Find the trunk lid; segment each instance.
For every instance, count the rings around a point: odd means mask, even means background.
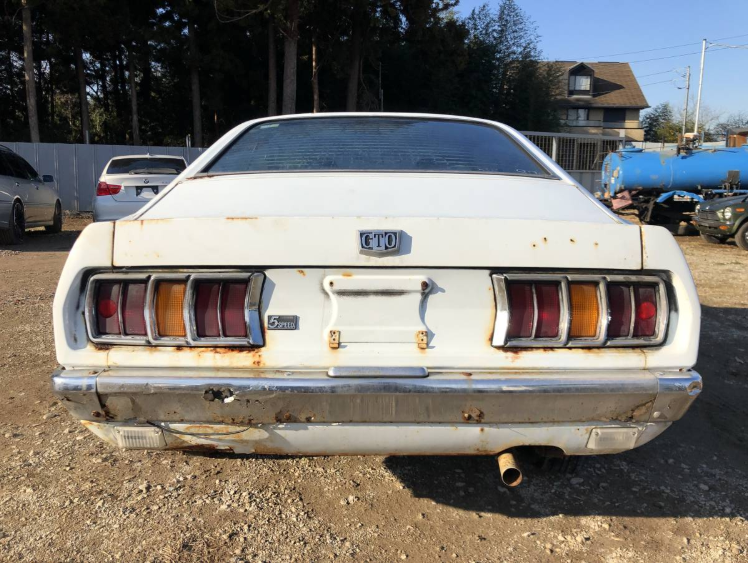
[[[128,347],[113,347],[107,355],[110,365],[258,367],[294,369],[371,366],[483,369],[548,367],[550,363],[568,368],[589,369],[615,364],[619,368],[642,368],[644,356],[621,350],[537,350],[517,352],[490,346],[496,312],[491,272],[525,269],[614,271],[642,269],[641,229],[620,222],[578,187],[561,181],[488,175],[278,174],[206,178],[186,181],[170,189],[135,219],[115,223],[113,266],[120,268],[230,268],[264,270],[266,277],[260,311],[267,344],[261,349],[184,348],[152,347],[144,358]],[[399,254],[377,257],[359,253],[358,230],[401,230],[402,240]],[[268,327],[271,316],[298,316],[296,330],[273,330]],[[331,330],[340,331],[339,348],[330,345]],[[427,348],[419,348],[418,335],[427,332]]]
[[[157,174],[118,174],[116,175],[105,175],[103,180],[109,184],[118,185],[122,186],[121,191],[112,196],[116,201],[127,202],[142,202],[146,203],[154,198],[170,183],[175,179],[177,175]]]

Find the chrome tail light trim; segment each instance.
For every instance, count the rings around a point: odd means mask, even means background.
[[[260,347],[264,346],[264,337],[260,312],[262,291],[265,275],[260,272],[200,272],[198,273],[156,273],[152,274],[110,273],[95,274],[89,278],[86,288],[85,305],[85,318],[88,337],[92,343],[102,344],[177,346],[229,346]],[[195,284],[203,280],[221,283],[221,292],[225,281],[240,281],[248,283],[244,304],[244,318],[248,336],[240,338],[231,337],[203,338],[198,336],[195,315]],[[126,283],[131,282],[143,282],[147,284],[144,311],[147,336],[128,336],[124,334],[122,311],[122,297],[124,292],[120,290],[118,309],[121,335],[99,335],[95,307],[97,283],[107,281]],[[186,285],[182,312],[186,333],[185,337],[175,337],[159,336],[156,318],[156,296],[157,284],[163,281],[184,281]],[[218,307],[219,333],[223,335],[220,311],[222,301],[219,294]]]
[[[654,346],[662,344],[666,337],[670,312],[666,285],[663,279],[657,276],[631,275],[539,274],[493,274],[492,279],[496,305],[496,315],[492,343],[495,348],[506,348],[613,347],[631,347]],[[507,334],[511,315],[506,283],[515,281],[529,283],[558,282],[561,295],[560,305],[559,338],[553,339],[535,338],[535,322],[531,338],[508,339]],[[586,282],[596,284],[599,310],[598,332],[595,338],[571,338],[569,334],[571,323],[571,309],[569,293],[569,284],[574,282]],[[607,333],[610,316],[607,291],[607,287],[610,283],[631,285],[631,295],[632,313],[628,336],[621,338],[609,338]],[[633,337],[635,315],[633,285],[638,284],[656,286],[657,317],[654,337]],[[533,285],[534,318],[537,319],[538,308]]]

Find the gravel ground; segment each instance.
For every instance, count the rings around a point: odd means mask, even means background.
[[[501,487],[495,462],[489,457],[357,457],[317,458],[119,451],[88,434],[51,396],[48,379],[55,366],[51,310],[56,281],[70,247],[88,220],[72,217],[60,235],[32,232],[24,246],[0,249],[0,384],[7,394],[0,416],[0,558],[5,561],[187,561],[244,560],[335,561],[748,561],[748,407],[748,254],[733,245],[707,245],[697,237],[679,238],[698,283],[704,314],[699,370],[704,378],[705,390],[685,418],[652,443],[624,455],[590,457],[574,475],[555,474],[527,467],[524,485],[512,490]]]

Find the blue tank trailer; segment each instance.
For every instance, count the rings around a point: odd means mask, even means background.
[[[648,152],[635,148],[626,148],[608,154],[603,161],[601,182],[604,192],[604,200],[615,210],[634,207],[643,223],[671,226],[675,229],[683,222],[690,224],[693,220],[697,205],[704,201],[719,197],[737,195],[748,191],[741,189],[741,177],[748,185],[748,144],[738,147],[694,148],[683,146],[674,151]]]

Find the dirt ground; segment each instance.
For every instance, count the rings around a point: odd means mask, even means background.
[[[695,276],[703,306],[703,328],[698,369],[704,377],[705,390],[685,418],[654,442],[624,455],[590,457],[574,475],[559,475],[527,467],[525,484],[510,491],[500,484],[495,461],[487,457],[338,457],[320,458],[216,455],[170,452],[119,451],[90,435],[53,399],[48,380],[56,365],[50,312],[57,279],[71,245],[88,220],[70,217],[61,235],[32,232],[22,247],[0,249],[0,385],[5,392],[0,418],[0,558],[4,561],[157,561],[161,560],[420,561],[748,561],[748,255],[733,244],[709,246],[697,237],[679,238]]]

